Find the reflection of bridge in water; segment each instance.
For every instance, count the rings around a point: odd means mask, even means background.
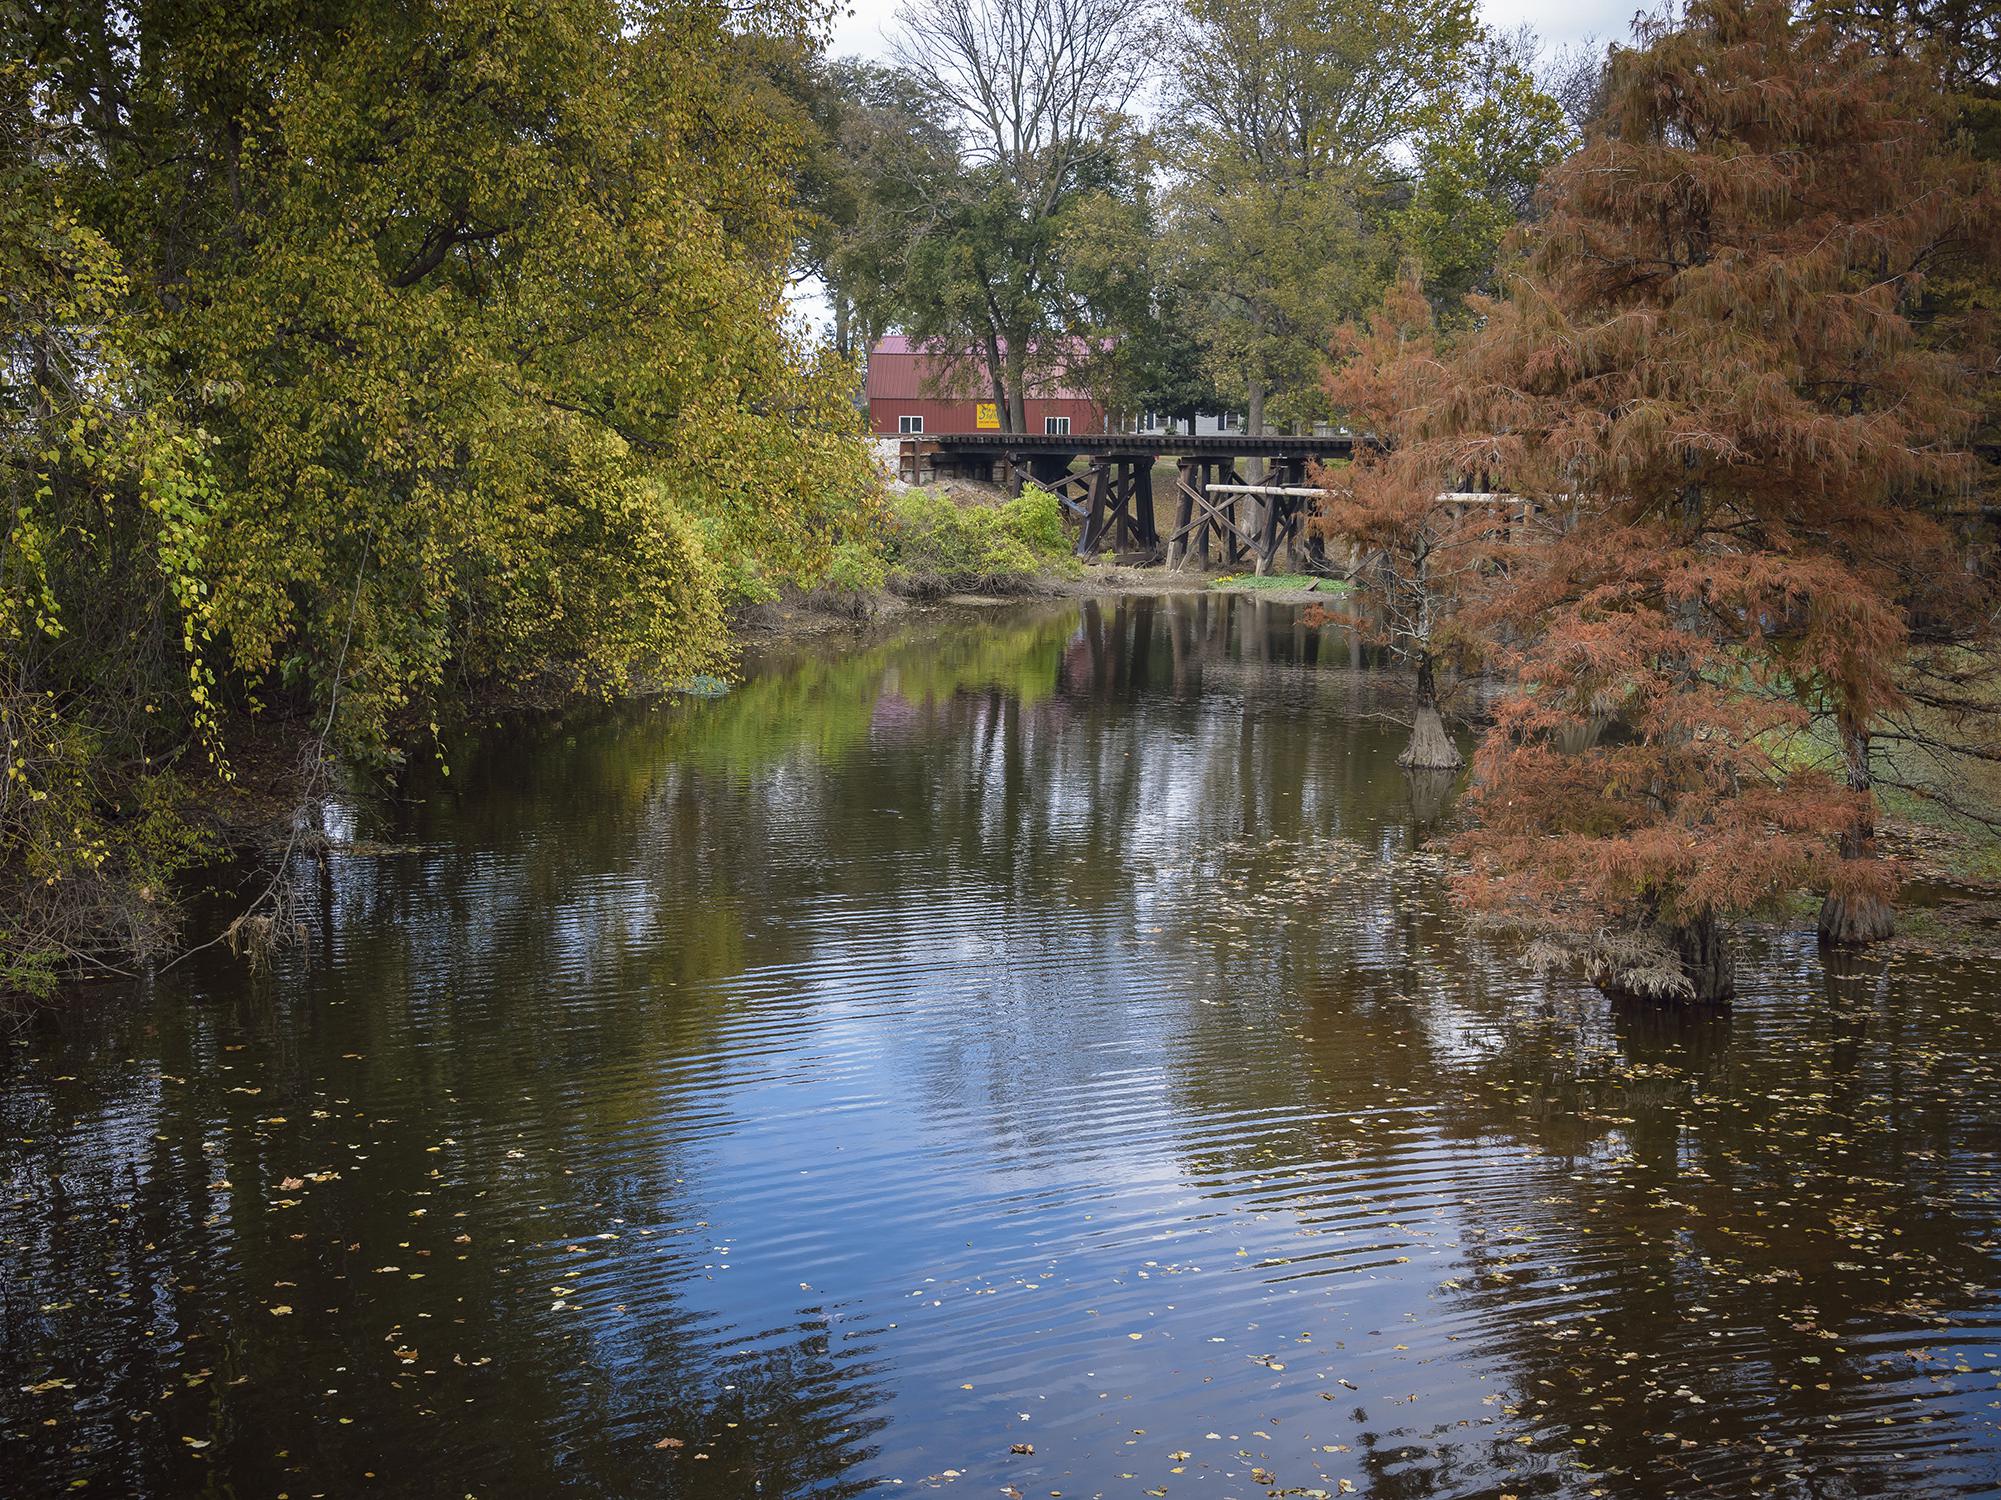
[[[1192,557],[1205,567],[1253,565],[1259,573],[1269,572],[1282,553],[1293,571],[1323,564],[1319,539],[1304,533],[1306,504],[1318,493],[1310,478],[1313,465],[1350,457],[1355,439],[1351,436],[1120,434],[1073,436],[988,432],[907,437],[901,444],[899,473],[909,483],[932,477],[976,478],[1000,483],[1013,494],[1029,479],[1050,490],[1080,527],[1077,550],[1080,557],[1111,551],[1127,561],[1181,566]],[[1172,522],[1163,535],[1156,510],[1154,470],[1167,457],[1176,460]],[[1266,465],[1263,475],[1248,478],[1242,466],[1255,459]]]

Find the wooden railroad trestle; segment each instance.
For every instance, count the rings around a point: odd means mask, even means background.
[[[1307,534],[1305,523],[1314,492],[1309,473],[1317,462],[1349,455],[1353,440],[1344,436],[1291,437],[1280,435],[1093,435],[1047,438],[987,433],[940,435],[904,441],[898,471],[907,482],[919,482],[927,473],[992,479],[1016,495],[1029,478],[1053,493],[1078,528],[1077,555],[1085,557],[1108,552],[1134,563],[1161,562],[1174,569],[1198,559],[1201,566],[1250,567],[1267,574],[1283,559],[1292,570],[1326,567],[1320,540]],[[1154,469],[1163,456],[1176,461],[1171,523],[1163,530],[1156,504]],[[1246,479],[1242,466],[1254,458],[1267,464],[1262,479]],[[1081,456],[1086,466],[1072,473],[1072,464]]]
[[[1304,518],[1316,490],[1306,482],[1309,459],[1279,459],[1261,484],[1245,479],[1235,458],[1178,457],[1171,527],[1163,534],[1156,509],[1153,459],[1144,456],[1091,458],[1087,469],[1044,484],[1079,525],[1077,556],[1086,557],[1107,551],[1139,561],[1162,561],[1172,570],[1198,558],[1202,567],[1252,565],[1260,574],[1270,571],[1284,553],[1294,571],[1306,565],[1304,554],[1320,555],[1317,539],[1305,536]]]

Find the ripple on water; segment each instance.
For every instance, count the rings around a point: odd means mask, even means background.
[[[1196,597],[1111,608],[1031,607],[870,644],[775,652],[728,698],[496,746],[393,830],[400,853],[336,859],[313,916],[314,946],[258,978],[203,960],[154,989],[53,1017],[17,1038],[0,1077],[0,1246],[8,1255],[0,1427],[21,1493],[120,1492],[832,1495],[899,1486],[1052,1494],[1481,1496],[1967,1494],[2000,1490],[1995,973],[1951,956],[1900,955],[1831,977],[1798,936],[1755,936],[1744,954],[1745,1000],[1719,1018],[1617,1010],[1568,986],[1524,980],[1504,949],[1459,927],[1401,779],[1364,651],[1276,606]]]

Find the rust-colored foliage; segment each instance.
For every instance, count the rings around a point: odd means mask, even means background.
[[[1416,671],[1418,725],[1405,763],[1438,769],[1439,760],[1410,760],[1426,739],[1425,716],[1438,714],[1437,667],[1477,655],[1475,643],[1457,628],[1458,608],[1494,561],[1495,547],[1506,535],[1506,508],[1466,499],[1465,486],[1481,481],[1479,447],[1433,436],[1453,387],[1430,304],[1414,271],[1407,270],[1390,289],[1366,330],[1348,324],[1335,337],[1334,364],[1324,379],[1330,402],[1378,442],[1360,449],[1348,467],[1323,469],[1317,477],[1326,490],[1314,523],[1321,534],[1352,547],[1359,564],[1355,579],[1379,608],[1365,629]],[[1449,767],[1460,763],[1439,728],[1437,744],[1447,747]]]
[[[1354,406],[1395,438],[1399,451],[1358,471],[1327,511],[1330,527],[1387,547],[1436,522],[1436,494],[1456,476],[1484,470],[1534,506],[1529,522],[1501,539],[1461,622],[1487,639],[1513,684],[1477,757],[1467,894],[1476,905],[1588,931],[1610,924],[1682,935],[1805,886],[1878,901],[1890,878],[1873,854],[1866,730],[1896,704],[1913,611],[1958,612],[1970,583],[1947,516],[1975,479],[1970,441],[1989,330],[1969,317],[1949,323],[1927,295],[1928,277],[1995,254],[2001,231],[1994,171],[1955,150],[1932,78],[1765,0],[1696,0],[1679,24],[1647,23],[1638,49],[1614,55],[1603,120],[1582,149],[1550,175],[1542,218],[1502,301],[1476,306],[1481,329],[1441,363],[1420,342],[1382,359],[1396,312],[1377,329],[1373,371],[1343,383]],[[1846,779],[1807,766],[1797,737],[1816,719],[1838,724],[1851,755]]]

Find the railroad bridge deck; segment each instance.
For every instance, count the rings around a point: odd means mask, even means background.
[[[1312,436],[1156,433],[1083,435],[988,432],[906,436],[900,445],[899,474],[909,484],[949,475],[998,482],[1013,494],[1030,478],[1051,491],[1079,526],[1078,556],[1111,551],[1133,562],[1164,561],[1171,568],[1197,557],[1203,566],[1251,564],[1263,574],[1285,553],[1295,570],[1324,563],[1318,538],[1307,536],[1303,525],[1314,464],[1350,457],[1356,439],[1349,435]],[[1175,461],[1174,520],[1164,534],[1156,514],[1154,468],[1165,459]],[[1247,478],[1241,466],[1255,459],[1266,466],[1263,474]]]

